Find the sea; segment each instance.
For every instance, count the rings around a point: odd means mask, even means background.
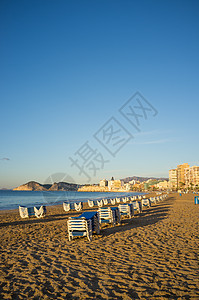
[[[64,202],[70,203],[87,202],[87,200],[92,200],[109,199],[117,197],[127,196],[142,195],[146,193],[136,192],[127,193],[125,192],[89,192],[67,191],[22,191],[4,190],[0,190],[0,210],[7,210],[16,209],[20,206],[24,206],[28,207],[44,205],[48,206],[61,204]]]

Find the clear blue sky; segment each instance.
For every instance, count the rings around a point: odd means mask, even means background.
[[[52,175],[53,180],[61,180],[64,173],[69,175],[78,183],[86,183],[87,179],[84,174],[80,174],[77,165],[71,166],[70,157],[80,162],[79,151],[86,142],[108,161],[103,165],[99,162],[95,177],[92,165],[85,164],[84,169],[91,178],[91,182],[97,182],[102,178],[109,179],[112,175],[117,179],[135,175],[142,176],[168,176],[168,170],[186,161],[191,165],[199,165],[198,113],[199,105],[199,1],[155,0],[148,1],[86,0],[82,1],[46,0],[13,1],[0,0],[0,97],[1,101],[0,136],[0,187],[14,187],[31,180],[43,183]],[[94,136],[112,116],[134,137],[119,149],[114,157]],[[120,107],[138,90],[159,113],[155,116],[151,115],[141,119],[140,133],[119,112]],[[90,162],[97,163],[92,155]]]

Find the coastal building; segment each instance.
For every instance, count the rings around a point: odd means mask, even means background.
[[[189,188],[192,187],[198,187],[199,185],[199,166],[193,166],[189,168],[186,168],[185,171],[185,187]]]
[[[159,189],[162,190],[167,190],[169,186],[168,181],[166,180],[158,182],[155,186]]]
[[[132,180],[128,182],[130,183],[129,184],[133,185],[137,183],[137,181],[136,180]]]
[[[194,166],[190,167],[188,163],[185,163],[181,165],[178,165],[176,169],[173,169],[169,170],[169,188],[172,189],[192,188],[196,188],[199,187],[199,166]]]
[[[189,164],[188,163],[184,163],[182,164],[177,166],[177,187],[180,188],[184,187],[185,185],[185,169],[189,168]]]
[[[117,189],[121,189],[122,185],[122,184],[121,180],[109,180],[108,183],[108,189],[110,190],[115,189],[113,190]]]
[[[174,190],[177,189],[177,184],[178,186],[177,181],[177,169],[172,169],[170,170],[169,171],[169,188],[173,190],[174,188]]]
[[[124,188],[125,191],[130,191],[132,186],[133,186],[133,185],[129,183],[125,183],[123,188]]]
[[[102,187],[107,187],[108,185],[108,181],[105,179],[101,180],[100,181],[99,186]]]
[[[144,189],[146,190],[150,188],[150,189],[156,187],[156,185],[158,182],[159,181],[152,179],[150,179],[145,182],[144,183]]]

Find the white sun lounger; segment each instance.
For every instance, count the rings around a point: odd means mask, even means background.
[[[19,206],[19,213],[21,218],[28,218],[29,216],[28,212],[28,208],[23,206]]]
[[[116,224],[116,211],[112,209],[110,208],[112,207],[107,207],[105,208],[99,208],[98,210],[99,222],[100,224],[105,223],[111,223],[114,227]]]
[[[116,199],[117,204],[118,202],[119,204],[121,200],[118,196]]]
[[[147,207],[149,208],[151,206],[150,199],[142,199],[142,208]]]
[[[35,216],[38,218],[44,217],[46,212],[46,207],[44,206],[40,206],[42,207],[34,207]]]
[[[116,199],[114,198],[110,200],[112,205],[115,205],[116,203]]]
[[[92,239],[92,228],[91,219],[87,220],[84,218],[69,218],[68,222],[67,220],[68,230],[68,237],[70,242],[74,237],[87,236],[88,240],[91,241]]]
[[[99,200],[97,200],[97,203],[98,207],[103,207],[104,203],[103,204],[103,199]]]
[[[66,212],[70,211],[71,207],[70,203],[63,202],[63,207],[64,211],[68,211]]]
[[[134,214],[136,212],[137,213],[141,213],[142,211],[142,206],[141,201],[137,200],[132,202],[134,209]]]
[[[150,200],[151,204],[156,204],[156,197],[150,197]]]
[[[127,203],[129,204],[119,204],[119,206],[118,206],[121,216],[129,216],[127,217],[132,218],[134,215],[134,209],[133,204]]]
[[[83,203],[81,202],[77,203],[74,203],[74,207],[76,211],[81,211],[83,208]]]
[[[108,205],[109,203],[109,199],[103,199],[103,201],[104,205]]]

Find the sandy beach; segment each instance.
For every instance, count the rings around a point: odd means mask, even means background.
[[[28,219],[21,219],[17,211],[1,211],[0,232],[0,299],[144,299],[199,299],[198,232],[199,205],[194,205],[194,194],[184,195],[170,194],[168,199],[144,210],[142,214],[130,219],[123,219],[122,224],[114,227],[104,226],[99,235],[94,235],[91,243],[85,238],[78,238],[69,243],[67,232],[67,217],[80,213],[64,213],[62,206],[47,207],[47,216],[43,219],[32,218]]]

